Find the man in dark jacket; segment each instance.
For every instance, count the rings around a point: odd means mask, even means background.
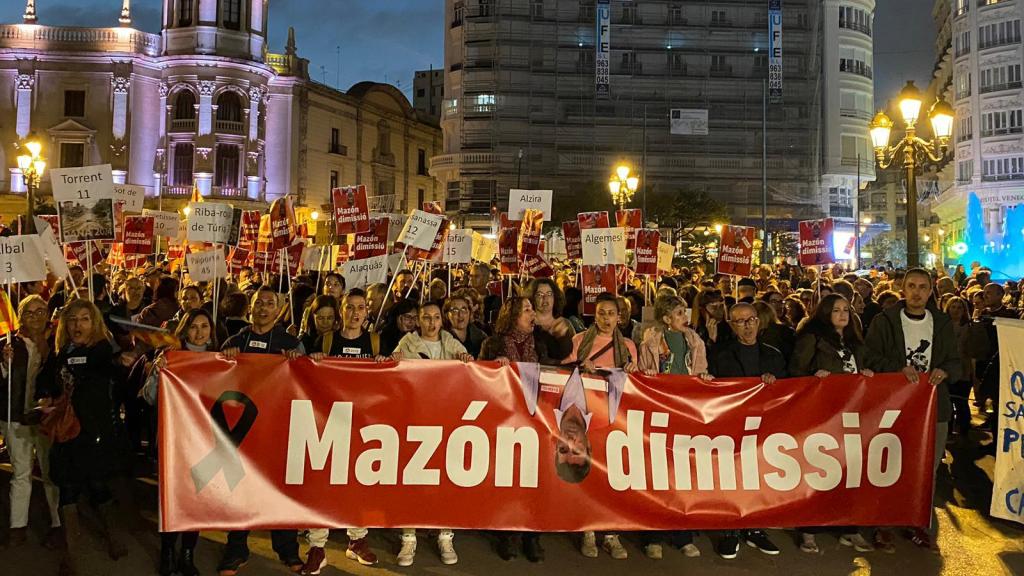
[[[961,376],[961,362],[951,320],[948,316],[929,304],[932,291],[932,278],[925,269],[915,268],[905,273],[902,289],[904,300],[877,315],[870,325],[865,342],[867,367],[877,372],[902,372],[910,383],[919,383],[921,373],[928,373],[928,383],[938,388],[937,417],[934,466],[937,471],[944,455],[948,424],[952,411],[947,383],[958,381]],[[914,532],[912,539],[919,546],[935,549],[934,531],[936,524],[933,510],[931,534],[920,530]]]
[[[723,342],[716,347],[710,362],[710,372],[716,377],[760,377],[763,383],[771,385],[779,378],[786,377],[786,362],[779,350],[768,345],[758,341],[758,327],[759,321],[756,308],[751,304],[742,302],[733,305],[728,312],[729,324],[735,337]],[[777,555],[780,551],[763,530],[743,530],[742,537],[748,544],[769,555]],[[729,559],[735,558],[738,553],[740,533],[735,531],[728,531],[716,545],[716,551],[722,558]]]
[[[710,360],[710,373],[717,377],[760,377],[765,384],[772,384],[778,378],[783,378],[787,376],[785,359],[779,350],[758,340],[759,322],[756,309],[753,305],[746,303],[737,303],[729,310],[729,324],[735,337],[721,343],[715,350]]]

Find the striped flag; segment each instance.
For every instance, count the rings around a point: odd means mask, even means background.
[[[199,190],[197,185],[194,183],[191,196],[189,202],[192,203],[200,203],[205,201]]]
[[[10,300],[6,292],[0,292],[0,335],[5,335],[18,330],[19,326],[18,318]]]

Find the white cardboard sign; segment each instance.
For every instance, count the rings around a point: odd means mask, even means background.
[[[140,214],[144,209],[145,191],[145,187],[136,185],[114,185],[113,190],[113,194],[114,200],[122,202],[124,206],[123,208],[126,213]]]
[[[582,252],[584,265],[600,266],[605,265],[626,265],[626,252],[627,236],[626,229],[622,227],[614,228],[601,228],[585,229],[581,231]]]
[[[477,232],[473,232],[473,238],[472,259],[486,263],[490,263],[497,253],[496,240],[487,238]]]
[[[54,199],[60,216],[62,243],[90,240],[110,240],[114,238],[113,203],[113,188],[110,164],[77,168],[54,169],[50,172]]]
[[[672,261],[674,256],[675,250],[673,245],[663,242],[659,242],[657,266],[658,270],[663,271],[671,271],[672,265]]]
[[[441,215],[433,214],[420,210],[414,210],[409,216],[397,240],[409,246],[429,251],[433,246],[438,231],[444,219]]]
[[[0,279],[4,283],[34,282],[46,279],[46,268],[43,256],[40,253],[37,235],[17,235],[16,236],[0,237]]]
[[[199,252],[191,252],[186,255],[186,259],[190,278],[194,281],[199,282],[207,282],[226,277],[228,273],[224,250],[221,246],[210,250]]]
[[[508,212],[510,220],[521,220],[525,210],[530,209],[540,210],[543,214],[543,221],[551,221],[553,190],[531,190],[511,189],[509,195],[509,208]]]
[[[36,225],[39,231],[37,243],[41,254],[49,268],[50,272],[59,278],[66,278],[70,273],[69,269],[62,250],[50,226],[44,222],[41,228],[37,220]]]
[[[188,219],[187,238],[188,242],[209,242],[217,244],[227,244],[230,239],[234,213],[232,205],[221,203],[200,202],[189,204],[190,208]]]
[[[443,262],[451,264],[466,264],[471,261],[473,249],[473,231],[468,229],[461,230],[453,230],[449,232],[443,250]]]
[[[176,212],[160,211],[148,209],[143,209],[143,216],[152,216],[154,219],[154,236],[161,237],[178,238],[179,222],[180,218]]]
[[[387,281],[388,265],[388,259],[387,255],[379,256],[357,260],[351,260],[344,263],[342,270],[347,289],[358,288],[363,288],[376,283],[384,283]]]

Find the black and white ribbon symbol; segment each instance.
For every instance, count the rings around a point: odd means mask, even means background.
[[[222,469],[230,491],[234,489],[245,476],[245,471],[237,449],[250,430],[258,414],[258,410],[254,402],[242,392],[234,391],[226,391],[218,398],[211,409],[210,414],[215,425],[214,434],[216,443],[212,451],[190,470],[197,493],[202,491]],[[243,405],[243,412],[233,428],[229,428],[223,406],[224,402],[237,402]]]

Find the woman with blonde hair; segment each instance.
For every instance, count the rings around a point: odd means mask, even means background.
[[[55,401],[66,395],[81,429],[77,434],[61,430],[48,429],[45,418],[42,426],[55,436],[50,459],[52,479],[59,488],[62,520],[65,530],[66,547],[61,566],[61,574],[76,575],[83,554],[78,509],[78,501],[82,495],[88,495],[91,504],[96,508],[108,555],[115,560],[125,555],[126,549],[114,533],[114,499],[109,485],[124,454],[116,444],[118,434],[114,400],[112,396],[113,376],[118,370],[111,335],[104,324],[100,310],[91,301],[80,299],[71,302],[61,311],[56,336],[56,374],[48,397]]]

